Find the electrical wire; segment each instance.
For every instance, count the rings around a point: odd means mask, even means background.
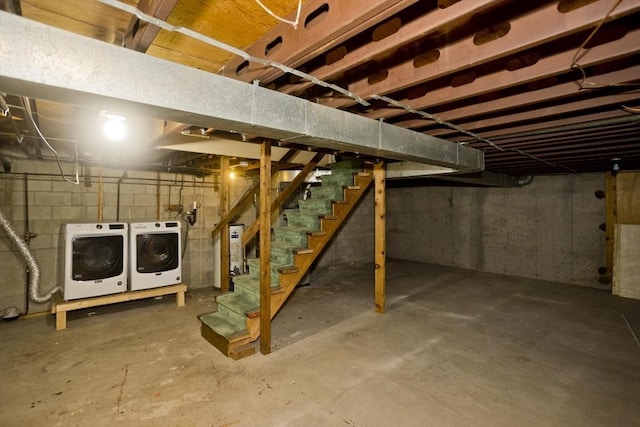
[[[75,145],[75,182],[67,177],[64,172],[62,166],[58,153],[51,145],[47,140],[36,123],[34,119],[32,111],[30,106],[30,102],[28,98],[21,98],[22,103],[26,114],[37,133],[40,137],[42,141],[50,150],[54,155],[60,171],[61,176],[63,180],[71,184],[80,185],[79,176],[79,164],[78,145],[76,141]]]
[[[572,60],[571,69],[576,69],[581,73],[582,77],[581,81],[578,83],[581,89],[596,89],[612,87],[623,87],[630,86],[637,87],[639,84],[625,83],[599,84],[587,81],[587,76],[585,71],[578,61],[584,57],[588,51],[585,47],[592,39],[611,15],[615,9],[619,6],[622,0],[617,0],[610,9],[600,21],[578,49],[575,54]]]
[[[266,12],[277,20],[282,22],[293,26],[296,31],[299,24],[300,14],[301,14],[302,0],[299,0],[298,3],[297,12],[295,21],[292,21],[279,17],[263,4],[260,0],[256,0],[256,3],[263,8]]]
[[[0,115],[4,116],[8,118],[13,128],[17,142],[21,145],[24,140],[24,136],[20,130],[20,129],[12,115],[10,109],[5,100],[6,94],[0,92]]]
[[[445,121],[433,114],[427,113],[423,111],[417,110],[408,105],[388,97],[375,94],[371,96],[374,99],[385,101],[389,104],[399,107],[409,112],[426,118],[432,120],[438,124],[445,126],[471,137],[480,142],[483,142],[489,145],[495,149],[502,152],[514,152],[521,155],[555,168],[558,168],[566,170],[570,172],[576,172],[575,170],[559,164],[545,160],[519,149],[503,148],[486,138],[480,136],[470,131],[464,129],[450,122]],[[467,145],[467,142],[461,142],[460,145]]]
[[[388,97],[375,94],[371,98],[384,101],[390,104],[401,108],[409,112],[426,118],[432,120],[437,123],[445,126],[472,137],[477,140],[488,144],[499,151],[505,151],[505,149],[497,145],[491,141],[472,132],[466,130],[450,122],[445,121],[439,118],[438,116],[417,110],[406,104],[400,102]],[[461,143],[462,145],[466,145],[466,143]]]
[[[333,90],[353,99],[360,104],[364,106],[371,106],[368,102],[356,94],[339,86],[320,80],[314,76],[285,65],[281,63],[253,56],[242,50],[184,27],[171,25],[165,21],[144,13],[135,7],[123,3],[117,0],[98,0],[100,2],[136,16],[139,20],[149,23],[167,31],[179,33],[203,42],[207,44],[234,54],[244,59],[245,61],[257,63],[269,67],[276,68],[284,73],[291,74],[311,82],[314,84]]]
[[[123,3],[118,0],[97,0],[103,3],[134,15],[141,20],[171,32],[176,32],[201,41],[212,46],[225,50],[241,57],[248,62],[253,62],[278,69],[286,73],[295,75],[320,86],[334,90],[353,99],[360,104],[367,107],[371,104],[358,95],[339,86],[322,81],[314,76],[300,71],[280,63],[252,56],[244,51],[184,27],[171,25],[164,21],[146,14],[134,7]],[[371,98],[381,100],[400,107],[409,112],[420,115],[471,137],[479,141],[483,142],[500,151],[512,151],[556,168],[561,168],[571,172],[575,170],[539,158],[521,150],[507,149],[500,147],[491,141],[452,123],[445,121],[434,115],[423,112],[385,96],[371,95]],[[594,31],[594,34],[622,0],[617,0],[617,2]],[[574,64],[577,64],[578,53],[574,58]],[[589,41],[591,37],[582,45],[584,46]],[[300,13],[300,5],[299,3],[298,16]],[[461,146],[467,144],[463,142]],[[263,7],[260,2],[256,0]]]

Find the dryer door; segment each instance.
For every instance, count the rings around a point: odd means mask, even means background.
[[[123,273],[123,262],[124,256],[123,252],[124,242],[123,236],[119,235],[107,235],[95,237],[76,237],[72,239],[72,276],[73,280],[84,281],[92,281],[104,279],[116,276]]]
[[[179,262],[179,234],[174,232],[166,233],[140,234],[136,236],[136,248],[137,252],[136,263],[136,271],[140,273],[157,273],[172,270],[178,268]]]

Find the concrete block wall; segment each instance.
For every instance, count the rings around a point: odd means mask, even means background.
[[[315,268],[322,269],[338,266],[360,265],[374,262],[374,193],[372,184],[331,241],[325,248],[324,252],[316,262]]]
[[[91,184],[86,186],[82,175],[80,185],[69,184],[61,179],[57,165],[53,162],[13,160],[13,174],[0,174],[0,207],[12,221],[17,231],[22,234],[25,228],[25,197],[23,173],[28,173],[29,230],[38,235],[29,244],[40,265],[42,273],[41,290],[45,291],[58,284],[64,239],[60,228],[66,223],[98,222],[98,181],[99,169],[94,167],[90,169]],[[170,204],[181,204],[189,210],[194,200],[198,205],[198,222],[193,226],[188,227],[188,244],[183,261],[183,281],[191,288],[207,287],[212,285],[215,272],[213,257],[213,244],[210,233],[214,226],[219,220],[219,194],[216,180],[212,177],[200,178],[172,173],[161,173],[129,170],[120,187],[120,221],[129,222],[179,219],[176,212],[167,212],[166,207]],[[0,281],[0,309],[13,305],[23,310],[25,303],[25,267],[23,261],[4,233],[0,233],[0,255],[2,262]],[[124,170],[103,168],[103,222],[115,222],[117,218],[117,179],[123,176]],[[233,180],[232,185],[232,203],[249,183],[244,180]],[[30,303],[30,312],[48,310],[48,304],[38,305]],[[158,219],[158,178],[160,182],[160,215]],[[67,164],[63,166],[67,174],[71,173],[72,167]]]
[[[587,286],[600,287],[598,268],[605,265],[605,233],[598,228],[605,220],[605,203],[593,194],[598,190],[604,190],[605,184],[603,174],[579,174],[575,175],[536,177],[531,185],[519,188],[426,187],[392,188],[387,190],[387,257],[516,276]]]

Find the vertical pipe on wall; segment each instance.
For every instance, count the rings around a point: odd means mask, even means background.
[[[28,246],[30,241],[29,218],[29,212],[28,189],[28,174],[24,172],[24,223],[25,221],[24,230],[24,234],[26,243]],[[29,294],[30,272],[29,264],[27,262],[25,265],[25,306],[24,315],[27,315],[29,312]]]
[[[104,203],[103,196],[104,198],[103,187],[103,170],[101,165],[99,168],[98,197],[97,216],[97,222],[102,222],[103,220],[103,209]]]
[[[116,212],[116,222],[120,222],[120,208],[121,184],[123,180],[127,176],[127,172],[125,170],[119,179],[118,178],[117,185],[117,191]]]
[[[160,176],[160,172],[157,172],[156,194],[157,198],[157,206],[156,219],[160,221],[161,211],[161,195]]]

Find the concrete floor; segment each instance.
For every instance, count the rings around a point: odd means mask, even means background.
[[[640,302],[611,296],[605,291],[391,260],[388,267],[388,312],[382,316],[372,312],[373,268],[327,270],[312,275],[312,286],[300,288],[273,322],[273,354],[258,355],[236,362],[226,358],[200,337],[197,314],[214,309],[212,291],[189,291],[185,308],[176,308],[174,298],[135,302],[70,313],[67,330],[55,332],[51,315],[0,323],[0,426],[112,426],[325,426],[574,425],[625,426],[640,425],[640,347],[631,333],[640,334]]]

